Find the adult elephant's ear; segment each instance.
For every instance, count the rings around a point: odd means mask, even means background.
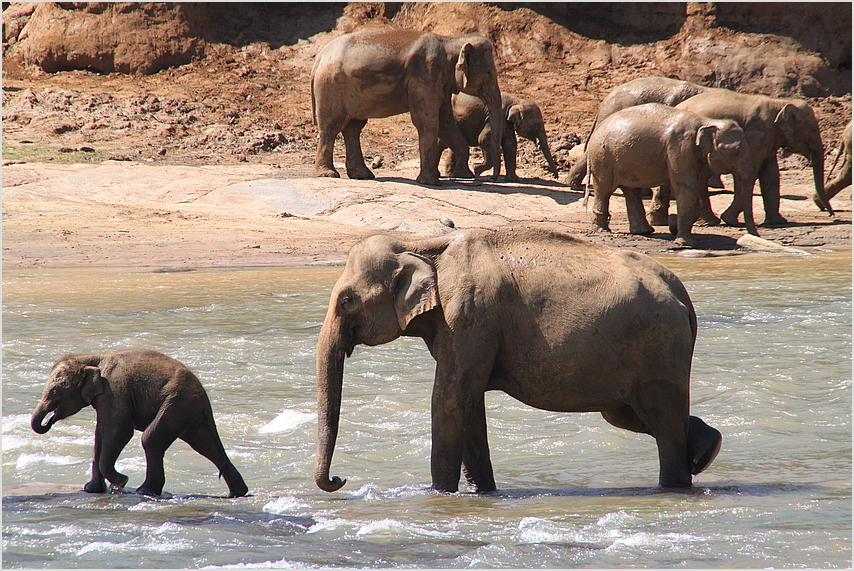
[[[424,257],[411,252],[403,252],[397,256],[400,264],[394,285],[394,304],[399,324],[401,330],[405,330],[412,319],[417,316],[438,306],[439,301],[436,270],[431,261]]]
[[[703,156],[707,161],[709,154],[714,150],[714,137],[718,130],[717,126],[711,125],[707,125],[699,128],[696,135],[695,143],[700,150]]]
[[[469,68],[469,59],[474,48],[473,44],[467,42],[461,49],[455,68],[455,77],[457,88],[461,91],[466,92],[467,87]]]
[[[796,141],[798,136],[796,133],[797,128],[798,110],[794,105],[786,104],[779,111],[775,118],[774,123],[782,132],[787,145],[791,144],[791,141]]]
[[[81,387],[81,395],[86,403],[91,404],[95,397],[103,393],[104,389],[103,385],[104,381],[101,375],[99,367],[89,366],[85,366],[82,371],[83,377],[83,381]]]

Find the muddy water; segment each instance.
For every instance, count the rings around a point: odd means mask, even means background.
[[[311,478],[315,436],[314,349],[331,286],[341,269],[206,270],[180,274],[133,270],[39,270],[3,272],[3,566],[45,568],[258,566],[263,567],[737,567],[848,567],[852,564],[851,435],[851,256],[846,253],[791,257],[753,255],[721,259],[665,260],[687,284],[701,321],[692,384],[692,411],[724,432],[723,452],[690,493],[658,493],[656,450],[651,438],[610,427],[598,414],[556,414],[530,409],[502,394],[487,395],[490,441],[499,493],[439,495],[429,491],[429,403],[434,364],[420,340],[403,339],[379,348],[358,348],[346,364],[341,430],[332,473],[349,479],[344,489],[331,495],[315,488]],[[28,421],[52,362],[64,354],[141,346],[159,349],[194,368],[209,392],[225,446],[254,495],[231,500],[214,467],[179,441],[167,452],[165,499],[151,499],[128,493],[89,495],[79,491],[89,476],[95,415],[91,408],[58,424],[44,437],[31,432]],[[144,456],[137,436],[117,464],[135,488],[144,478]]]

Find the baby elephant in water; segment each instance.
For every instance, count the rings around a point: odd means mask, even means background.
[[[105,477],[116,487],[123,488],[129,477],[116,471],[115,463],[121,451],[133,436],[134,429],[143,431],[142,442],[146,457],[146,479],[136,492],[157,496],[161,494],[165,481],[163,460],[165,452],[178,437],[215,464],[228,485],[231,497],[244,496],[249,491],[243,479],[228,457],[217,432],[209,399],[198,378],[183,364],[161,353],[150,350],[129,350],[87,355],[69,355],[59,360],[53,367],[42,396],[32,415],[31,426],[36,433],[45,434],[57,421],[73,415],[88,405],[96,409],[95,448],[91,479],[84,487],[86,492],[101,493],[106,491]]]

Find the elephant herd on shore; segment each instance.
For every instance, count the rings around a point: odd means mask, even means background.
[[[652,258],[595,244],[531,223],[492,230],[465,230],[415,242],[377,235],[356,243],[331,294],[316,353],[318,432],[314,481],[323,491],[338,491],[346,480],[329,476],[340,417],[344,364],[356,345],[378,346],[403,336],[422,337],[436,363],[432,402],[431,488],[443,492],[457,492],[462,474],[473,491],[481,493],[496,490],[487,439],[484,392],[498,389],[533,407],[558,412],[598,412],[613,426],[653,436],[658,447],[660,487],[685,488],[712,463],[722,446],[722,433],[689,413],[690,374],[698,320],[688,293],[676,275]],[[697,219],[715,223],[706,188],[712,175],[733,173],[736,199],[720,218],[733,225],[742,211],[747,229],[755,234],[750,197],[756,179],[762,191],[767,224],[781,224],[776,150],[782,146],[812,160],[817,206],[833,213],[828,200],[851,182],[851,124],[842,137],[843,174],[825,188],[823,147],[815,115],[804,101],[735,93],[664,78],[642,78],[616,88],[602,103],[582,158],[569,173],[569,186],[579,188],[588,171],[592,182],[595,225],[608,228],[608,198],[618,186],[624,189],[631,233],[647,233],[667,220],[670,195],[677,204],[676,240],[691,246],[691,227]],[[472,177],[490,169],[497,181],[503,152],[507,182],[516,180],[516,134],[538,142],[553,174],[558,174],[548,146],[541,112],[535,102],[500,91],[491,42],[479,36],[452,38],[408,30],[373,30],[346,34],[332,41],[318,55],[311,76],[312,108],[319,132],[316,175],[339,176],[332,161],[334,139],[343,132],[347,175],[353,178],[373,178],[361,152],[360,133],[368,119],[409,112],[418,132],[421,167],[417,182],[438,186],[440,153],[450,148],[449,177]],[[178,437],[216,464],[233,497],[246,495],[249,489],[227,455],[216,430],[209,399],[196,376],[184,365],[156,351],[139,349],[63,357],[55,364],[31,420],[32,429],[43,435],[57,422],[90,405],[97,410],[92,478],[83,489],[95,493],[125,486],[129,478],[115,470],[115,461],[135,430],[140,430],[147,464],[145,481],[136,491],[160,496],[165,482],[162,456]],[[641,189],[657,187],[648,219],[640,196]],[[469,147],[482,148],[484,163],[469,170]]]
[[[691,230],[694,223],[737,225],[740,214],[749,233],[758,235],[752,209],[753,187],[758,180],[765,211],[764,225],[777,226],[787,223],[779,211],[780,187],[777,151],[780,147],[808,158],[812,167],[815,190],[813,198],[819,208],[833,214],[824,184],[824,148],[818,122],[810,106],[804,100],[776,98],[706,87],[663,77],[643,77],[617,87],[602,101],[582,157],[574,164],[567,181],[571,189],[582,190],[584,176],[589,173],[593,197],[594,228],[608,232],[609,198],[618,187],[623,189],[631,234],[652,234],[654,225],[669,225],[668,208],[671,196],[676,202],[676,224],[671,227],[679,245],[696,246]],[[451,148],[448,177],[470,178],[491,168],[493,180],[498,180],[502,151],[507,182],[516,182],[516,133],[537,143],[555,177],[558,171],[550,152],[540,109],[535,101],[500,91],[491,42],[478,36],[446,38],[423,32],[399,30],[370,30],[344,35],[330,42],[317,56],[311,76],[312,113],[320,135],[315,167],[317,176],[340,176],[333,164],[332,145],[338,133],[343,133],[346,171],[350,178],[365,179],[374,176],[364,163],[359,134],[369,119],[409,112],[418,133],[421,168],[416,182],[438,186],[441,150]],[[723,174],[733,175],[734,201],[718,218],[711,208],[707,183]],[[469,147],[480,147],[485,161],[471,172],[468,165]],[[640,193],[647,188],[656,188],[649,213],[645,213]]]

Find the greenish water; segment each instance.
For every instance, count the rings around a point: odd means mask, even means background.
[[[440,495],[429,491],[430,397],[434,364],[420,339],[403,339],[381,347],[358,347],[346,364],[341,429],[332,472],[349,479],[343,490],[330,494],[317,490],[312,481],[315,429],[314,350],[331,287],[341,268],[209,270],[181,273],[156,273],[134,270],[36,270],[3,272],[3,566],[44,568],[195,567],[691,567],[850,567],[852,530],[851,472],[851,258],[849,252],[798,257],[755,255],[697,260],[663,259],[686,283],[700,318],[692,385],[692,411],[724,433],[723,451],[690,493],[659,493],[654,440],[609,426],[598,414],[558,414],[531,409],[500,393],[487,394],[490,442],[499,493]],[[196,371],[209,393],[225,448],[250,486],[251,497],[230,500],[214,466],[179,441],[167,452],[165,500],[127,494],[91,495],[78,491],[89,478],[95,415],[91,408],[59,423],[43,437],[29,429],[29,418],[53,362],[63,355],[129,347],[152,347],[180,360]],[[117,464],[137,487],[144,479],[144,457],[137,435]]]

